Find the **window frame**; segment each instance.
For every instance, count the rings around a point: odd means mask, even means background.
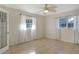
[[[69,22],[69,18],[74,18],[75,19],[76,16],[64,16],[60,17],[58,22],[58,27],[62,29],[63,27],[63,29],[68,28],[74,28],[75,26],[75,20],[72,20],[74,22]],[[66,26],[64,27],[60,26],[60,22],[61,22],[63,21],[59,21],[62,19],[60,18],[66,18],[68,19],[64,19],[62,20],[67,20],[67,21],[63,23],[66,23]],[[74,24],[70,27],[69,26],[69,25],[67,24],[72,23]]]
[[[26,28],[28,29],[32,29],[33,21],[32,19],[26,19]],[[30,23],[30,21],[31,21],[31,22]]]

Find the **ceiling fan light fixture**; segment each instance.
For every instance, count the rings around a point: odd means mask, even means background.
[[[48,13],[48,10],[44,10],[44,13]]]

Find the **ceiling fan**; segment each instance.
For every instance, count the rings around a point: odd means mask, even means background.
[[[56,10],[56,6],[49,7],[48,4],[43,5],[45,6],[39,11],[41,11],[45,14],[47,14],[49,12],[56,12],[55,8]]]

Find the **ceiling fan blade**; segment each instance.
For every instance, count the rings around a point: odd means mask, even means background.
[[[36,12],[43,12],[43,9],[39,9],[41,10],[37,10]]]
[[[53,12],[57,12],[56,11],[55,9],[49,9],[49,11]]]
[[[36,11],[36,12],[40,13],[44,15],[48,15],[49,13],[56,12],[56,8],[55,10],[56,6],[52,5],[54,6],[46,4],[45,4],[44,5],[43,9],[42,7]]]
[[[48,8],[52,9],[56,9],[58,7],[54,6],[49,6]]]

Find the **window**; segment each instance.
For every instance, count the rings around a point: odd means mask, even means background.
[[[32,28],[32,19],[26,19],[26,28]]]
[[[70,28],[74,27],[74,17],[70,17],[68,20],[68,28]]]
[[[59,22],[59,27],[61,28],[65,28],[65,27],[69,28],[73,28],[74,26],[74,17],[60,17]]]
[[[29,17],[25,15],[21,15],[21,19],[20,30],[22,30],[26,31],[28,29],[36,30],[36,18],[34,17]]]
[[[66,17],[61,18],[63,17],[61,17],[59,20],[59,27],[63,28],[67,26],[67,22]]]

